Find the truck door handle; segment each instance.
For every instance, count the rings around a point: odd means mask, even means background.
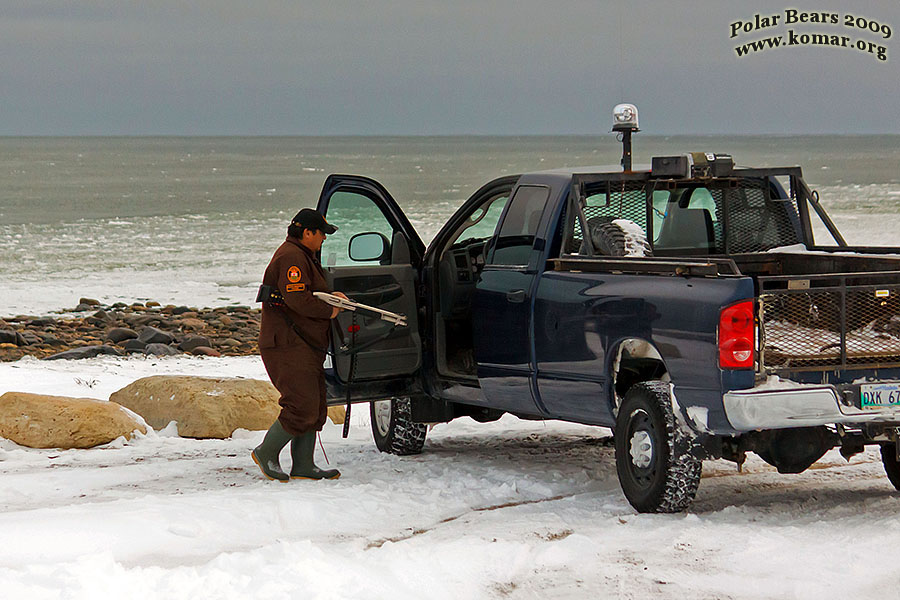
[[[507,300],[512,303],[521,303],[525,300],[526,292],[522,289],[509,291],[506,295]]]

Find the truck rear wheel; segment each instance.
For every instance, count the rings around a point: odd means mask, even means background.
[[[885,471],[890,481],[896,489],[900,490],[900,461],[897,460],[897,456],[895,444],[885,444],[881,446],[881,455]]]
[[[410,398],[392,398],[371,403],[370,411],[372,432],[376,445],[380,451],[398,455],[409,455],[421,453],[426,437],[427,425],[412,421],[410,403]]]
[[[668,382],[652,381],[635,384],[629,389],[619,409],[614,436],[617,473],[624,494],[629,502],[637,511],[645,513],[670,513],[684,511],[694,499],[700,481],[702,462],[691,454],[692,437],[676,424]]]

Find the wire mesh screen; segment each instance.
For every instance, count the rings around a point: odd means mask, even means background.
[[[639,225],[646,233],[647,229],[647,200],[646,183],[641,181],[609,181],[599,188],[590,190],[583,207],[584,216],[589,229],[600,223],[612,221],[618,219],[627,219]],[[580,220],[576,218],[574,222],[574,229],[570,247],[573,252],[580,251],[581,243],[584,237]]]
[[[711,190],[718,205],[725,204],[727,215],[727,253],[738,253],[762,251],[778,247],[796,244],[802,241],[799,236],[796,207],[793,200],[771,199],[768,193],[768,183],[764,178],[741,179],[739,187]]]
[[[764,368],[770,370],[806,370],[873,367],[900,364],[900,284],[883,285],[837,286],[806,291],[784,290],[761,294],[762,320],[761,353]]]
[[[658,248],[668,250],[669,255],[683,251],[687,254],[731,254],[764,251],[801,242],[798,212],[795,198],[773,198],[768,178],[763,177],[733,177],[709,180],[662,181],[646,180],[614,180],[592,183],[586,191],[582,207],[589,232],[600,223],[626,218],[641,227],[652,243],[654,251]],[[568,252],[584,252],[582,222],[572,214],[574,220],[566,248]],[[652,215],[653,222],[648,224],[648,213]]]

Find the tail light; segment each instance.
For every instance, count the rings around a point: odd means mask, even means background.
[[[755,356],[755,329],[754,304],[752,300],[746,300],[721,309],[718,331],[719,367],[725,369],[742,369],[753,368]]]

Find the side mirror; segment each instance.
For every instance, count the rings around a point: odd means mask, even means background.
[[[358,233],[351,237],[349,244],[349,255],[350,259],[357,262],[378,261],[383,264],[390,259],[390,243],[386,237],[380,233],[374,232]]]

